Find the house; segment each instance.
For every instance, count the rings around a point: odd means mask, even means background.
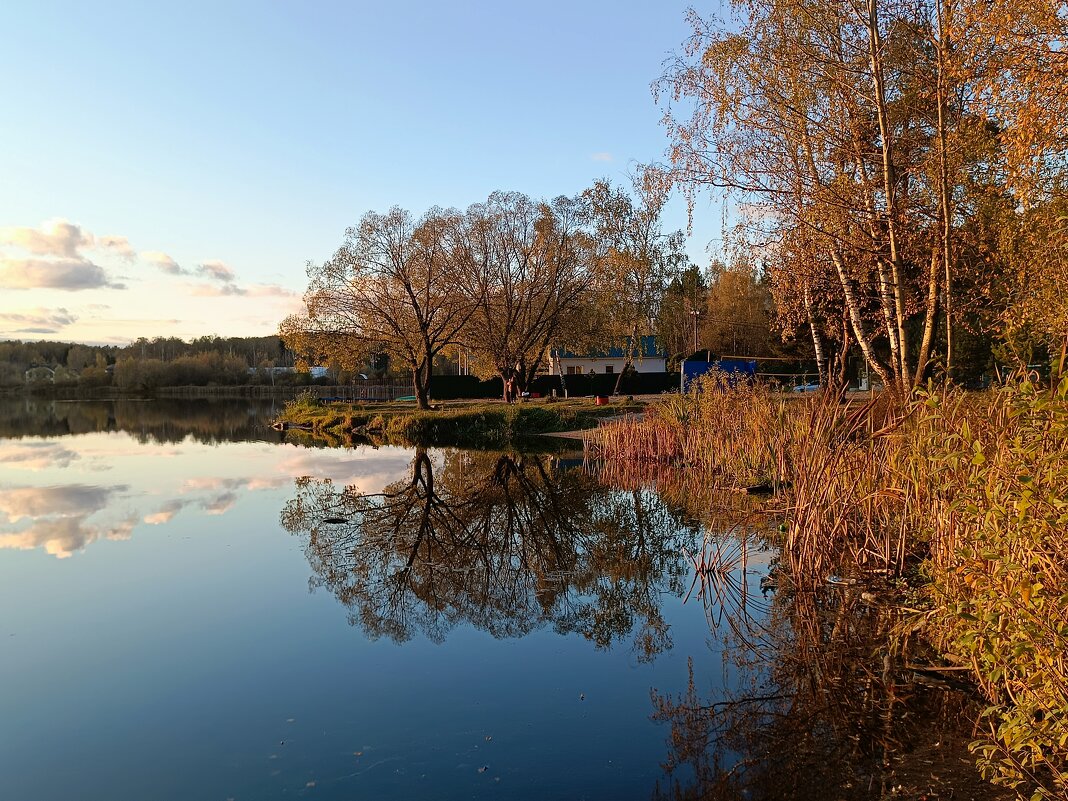
[[[24,375],[26,383],[54,383],[55,379],[55,370],[47,366],[35,366],[25,371]]]
[[[548,361],[548,373],[556,375],[616,374],[622,371],[626,362],[626,355],[623,347],[613,347],[603,350],[580,354],[561,348],[550,349]],[[658,344],[654,335],[641,336],[633,364],[635,370],[640,373],[665,373],[667,364],[666,355]]]

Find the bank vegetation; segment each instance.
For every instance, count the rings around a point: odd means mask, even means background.
[[[1042,387],[1023,376],[989,392],[969,393],[952,387],[928,385],[902,406],[887,395],[848,403],[832,393],[804,400],[786,400],[759,387],[735,385],[713,375],[698,391],[649,406],[643,418],[608,422],[587,439],[587,454],[604,459],[633,481],[661,479],[665,472],[684,473],[695,482],[726,491],[775,491],[767,509],[780,519],[783,570],[793,590],[806,591],[834,577],[850,582],[879,584],[890,578],[908,587],[911,618],[901,637],[919,636],[936,647],[948,667],[970,677],[990,706],[978,725],[986,735],[973,744],[983,775],[1033,798],[1063,798],[1068,791],[1068,489],[1068,376],[1054,387]]]

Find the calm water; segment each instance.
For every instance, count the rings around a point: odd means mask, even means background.
[[[815,794],[844,780],[836,765],[880,758],[869,741],[858,751],[857,725],[803,725],[782,723],[805,700],[806,667],[777,658],[785,642],[797,648],[797,610],[768,604],[758,588],[772,553],[750,547],[742,570],[736,540],[712,530],[725,567],[716,586],[696,587],[688,553],[701,553],[707,528],[665,494],[612,488],[570,456],[359,447],[325,450],[286,440],[263,425],[274,410],[266,403],[61,402],[0,402],[0,799],[617,799],[668,796],[675,784],[691,797],[811,797],[762,791],[789,776]],[[830,609],[840,618],[845,604],[814,602],[815,627]],[[853,692],[856,670],[840,667],[838,689]],[[783,756],[801,741],[811,758]],[[825,691],[808,702],[825,713]],[[813,670],[825,679],[834,667],[817,663]]]

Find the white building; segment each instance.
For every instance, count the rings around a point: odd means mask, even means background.
[[[567,375],[599,373],[612,374],[621,372],[626,362],[624,349],[620,347],[613,347],[603,351],[580,354],[561,348],[550,349],[548,364],[549,373],[555,375]],[[634,369],[640,373],[659,373],[666,372],[667,357],[659,347],[654,336],[643,336],[633,362]]]

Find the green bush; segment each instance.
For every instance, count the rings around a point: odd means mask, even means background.
[[[998,390],[988,408],[961,415],[962,398],[949,405],[932,396],[923,410],[921,424],[937,436],[925,438],[921,457],[929,462],[928,475],[937,476],[943,508],[936,513],[932,537],[929,636],[954,658],[970,666],[990,704],[986,717],[989,737],[974,744],[985,777],[1039,799],[1068,797],[1068,377],[1054,391],[1042,390],[1025,380]]]

